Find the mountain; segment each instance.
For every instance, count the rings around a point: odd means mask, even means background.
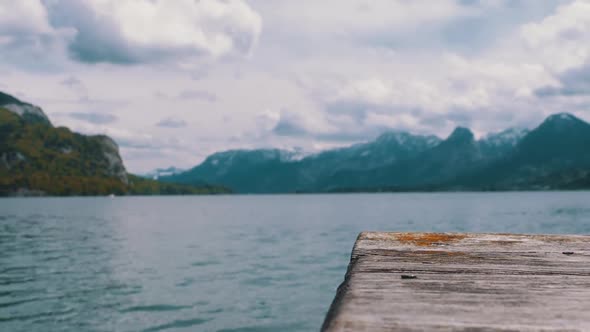
[[[0,92],[0,107],[17,115],[22,118],[25,122],[30,123],[37,123],[47,125],[51,125],[49,119],[39,107],[21,101],[10,95]]]
[[[306,191],[319,191],[324,190],[331,185],[324,182],[340,171],[362,171],[387,165],[412,158],[424,151],[438,145],[440,141],[438,137],[413,135],[406,133],[390,132],[382,135],[374,141],[328,151],[308,156],[302,158],[300,153],[276,149],[250,150],[235,150],[217,153],[210,156],[203,163],[188,171],[177,175],[161,178],[162,181],[197,184],[206,182],[221,184],[243,193],[272,193]]]
[[[162,181],[199,185],[205,183],[213,183],[229,187],[239,192],[261,193],[266,192],[271,193],[284,191],[285,188],[293,188],[296,182],[293,166],[297,164],[297,153],[276,149],[263,149],[259,150],[234,150],[212,154],[200,165],[186,172],[176,175],[161,178]]]
[[[30,191],[60,195],[79,193],[84,194],[123,194],[128,183],[127,173],[120,156],[116,143],[106,135],[86,136],[75,133],[64,127],[54,128],[47,117],[40,108],[21,102],[6,94],[0,94],[0,195],[15,192],[25,193]]]
[[[570,114],[563,113],[550,116],[539,126],[523,137],[510,153],[500,160],[489,165],[483,170],[471,177],[466,183],[492,187],[496,189],[513,189],[558,188],[576,186],[572,181],[584,182],[584,175],[590,168],[590,124]],[[575,174],[582,174],[581,178]]]
[[[537,128],[523,138],[517,148],[515,157],[519,163],[531,165],[542,165],[547,168],[560,168],[570,166],[574,166],[581,163],[585,166],[590,162],[590,124],[589,124],[574,116],[566,113],[561,113],[549,117]]]
[[[506,154],[510,152],[522,139],[525,136],[531,131],[527,129],[510,128],[505,130],[498,133],[493,133],[489,134],[479,141],[480,148],[482,149],[482,153],[489,156],[498,157]]]
[[[480,163],[485,157],[482,153],[473,133],[467,128],[457,127],[448,138],[436,146],[426,151],[413,160],[407,161],[409,166],[407,170],[411,176],[404,175],[407,179],[403,185],[419,184],[419,185],[436,183],[451,179],[457,175],[470,169],[476,164]]]
[[[458,127],[444,141],[434,136],[421,136],[398,132],[388,132],[370,142],[327,151],[299,159],[289,158],[289,153],[281,150],[242,150],[217,153],[209,157],[200,165],[184,173],[162,178],[163,181],[183,183],[218,183],[245,193],[354,191],[409,190],[496,190],[582,188],[590,188],[590,125],[570,114],[563,113],[550,116],[539,126],[533,130],[513,128],[487,135],[478,141],[468,128]]]
[[[205,186],[196,187],[184,185],[164,184],[135,177],[128,174],[119,153],[118,145],[109,137],[102,135],[87,136],[73,132],[64,127],[54,127],[41,108],[21,101],[14,97],[0,92],[0,196],[11,195],[93,195],[126,194],[209,193],[226,192],[224,188]]]
[[[352,169],[364,169],[375,168],[411,158],[424,151],[439,144],[441,140],[435,136],[421,136],[400,132],[387,132],[378,137],[375,141],[354,145],[350,147],[332,150],[313,155],[308,158],[303,159],[303,164],[310,166],[323,167],[329,170],[333,170],[337,168]]]
[[[336,171],[328,180],[324,181],[322,186],[324,190],[337,190],[342,187],[351,189],[356,188],[374,188],[392,187],[405,188],[430,185],[439,185],[472,168],[485,159],[481,152],[480,147],[472,132],[468,128],[457,127],[447,139],[441,141],[406,158],[370,169]]]

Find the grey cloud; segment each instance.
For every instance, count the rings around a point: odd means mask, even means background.
[[[358,124],[362,124],[367,117],[369,113],[387,113],[390,108],[386,106],[374,104],[360,99],[356,100],[339,100],[326,103],[324,107],[325,112],[333,116],[346,116],[354,120]]]
[[[119,99],[103,99],[91,98],[83,94],[75,103],[82,105],[87,109],[95,110],[95,112],[98,110],[119,108],[126,106],[130,104],[130,102],[125,100]]]
[[[458,0],[458,3],[461,5],[466,6],[470,6],[479,5],[480,1],[481,0]]]
[[[584,38],[584,34],[578,29],[569,29],[564,31],[563,31],[559,34],[561,38],[562,39],[576,41],[574,40],[579,40]]]
[[[557,77],[561,86],[557,87],[551,86],[547,86],[537,89],[534,93],[539,97],[569,96],[590,96],[590,63],[583,66],[569,70],[561,74]]]
[[[356,120],[357,122],[361,122],[367,115],[375,106],[370,104],[363,101],[347,100],[340,101],[336,101],[325,104],[325,111],[329,113],[342,115],[346,115],[350,116]]]
[[[507,104],[499,103],[492,108],[483,108],[451,107],[443,113],[433,112],[420,107],[409,107],[401,105],[389,104],[380,105],[360,100],[345,100],[326,104],[324,110],[327,121],[334,129],[329,132],[315,133],[304,132],[302,127],[297,127],[297,122],[282,118],[274,132],[290,136],[309,136],[319,140],[346,142],[368,140],[385,131],[394,130],[410,132],[417,134],[441,134],[442,131],[459,126],[467,127],[480,132],[487,132],[491,129],[504,128],[508,126],[523,126],[536,122],[536,117],[528,117],[526,112],[515,112],[515,109],[531,109],[535,106],[511,103]],[[409,117],[414,119],[414,124],[406,124],[402,122],[388,125],[377,122],[378,116],[385,116],[393,119],[397,116]],[[346,116],[354,122],[338,121],[339,116]]]
[[[298,120],[293,117],[289,117],[281,116],[281,117],[276,125],[272,130],[274,134],[279,136],[298,137],[307,136],[310,134],[304,126],[300,124]]]
[[[170,118],[166,118],[159,121],[156,125],[156,126],[166,128],[179,128],[186,127],[187,125],[186,121],[179,119]]]
[[[73,112],[66,114],[70,117],[79,120],[94,124],[108,124],[116,122],[118,119],[118,117],[112,114],[106,113],[91,113]]]
[[[153,92],[153,97],[157,99],[166,99],[170,98],[167,94],[161,91],[157,91]]]
[[[199,69],[195,69],[190,75],[193,80],[202,80],[208,77],[209,76],[209,72],[206,69],[202,68],[197,68]]]
[[[170,139],[166,140],[149,138],[149,139],[144,138],[124,137],[115,137],[117,143],[120,147],[125,148],[137,150],[152,150],[156,151],[161,150],[176,150],[178,151],[183,150],[186,148],[178,141],[174,139]]]
[[[158,146],[147,143],[142,140],[137,140],[126,138],[117,138],[116,140],[119,147],[124,148],[134,149],[141,150],[158,150],[159,148]]]
[[[257,21],[239,21],[235,15],[245,14],[233,12],[227,16],[215,17],[206,17],[198,28],[200,32],[206,35],[212,34],[217,38],[207,38],[199,44],[195,44],[194,40],[174,46],[161,44],[151,39],[148,31],[145,32],[146,36],[145,41],[140,43],[125,37],[121,25],[126,24],[115,17],[96,12],[94,8],[85,1],[73,0],[48,0],[44,2],[47,9],[51,24],[56,27],[74,29],[76,33],[74,38],[69,42],[68,47],[71,57],[80,62],[92,64],[99,63],[111,63],[121,65],[127,65],[173,61],[190,58],[198,58],[213,54],[218,51],[219,45],[209,44],[219,40],[220,35],[232,41],[228,50],[222,50],[224,56],[228,53],[241,55],[248,53],[258,39],[256,27]],[[204,4],[198,4],[205,15],[210,14],[211,9]],[[248,12],[244,15],[251,15],[250,9],[245,5],[240,10]],[[230,8],[231,3],[221,2]],[[246,17],[252,20],[252,15]],[[155,20],[154,25],[160,23]],[[114,1],[113,6],[118,5]]]
[[[74,87],[81,86],[83,85],[82,81],[81,81],[75,77],[71,76],[67,78],[60,82],[63,85],[69,87]]]
[[[383,126],[372,126],[356,132],[342,131],[334,133],[327,133],[319,134],[315,135],[315,138],[320,140],[332,142],[338,142],[347,143],[367,141],[373,139],[383,133],[393,129]]]
[[[18,66],[18,67],[26,70],[44,72],[57,72],[62,70],[66,41],[69,37],[71,31],[63,31],[59,30],[43,32],[31,31],[23,27],[16,26],[6,22],[2,22],[2,17],[0,17],[0,63],[5,63]],[[9,9],[10,15],[19,15],[12,13]]]
[[[69,50],[73,58],[81,62],[90,63],[108,62],[118,64],[132,64],[140,61],[139,54],[135,53],[131,47],[121,38],[121,34],[118,30],[115,23],[107,17],[97,15],[88,4],[82,1],[72,0],[58,0],[47,4],[47,8],[50,20],[53,25],[57,27],[74,27],[77,32],[75,38],[69,45]]]
[[[87,98],[87,91],[86,87],[82,81],[77,78],[73,76],[71,76],[67,78],[60,82],[60,84],[67,87],[83,98]]]
[[[496,46],[497,42],[505,39],[507,35],[515,34],[523,22],[537,21],[554,12],[559,5],[567,2],[567,0],[544,1],[532,0],[504,0],[500,6],[489,6],[489,2],[478,0],[457,0],[458,4],[474,12],[470,15],[458,16],[450,20],[427,22],[416,27],[409,33],[401,33],[394,30],[374,31],[368,34],[355,36],[362,42],[371,45],[376,45],[396,50],[440,50],[456,52],[460,54],[480,54],[491,47]]]
[[[482,109],[471,109],[454,107],[443,114],[424,112],[419,119],[420,124],[429,128],[439,128],[449,126],[455,127],[459,126],[473,129],[476,118],[475,114],[477,114],[477,118],[485,118],[488,110]]]
[[[271,131],[274,135],[286,137],[303,138],[310,138],[316,140],[330,142],[347,143],[364,141],[372,139],[384,132],[394,129],[387,126],[375,124],[369,125],[362,123],[352,126],[345,126],[339,125],[328,118],[328,122],[332,123],[334,128],[328,131],[316,131],[308,129],[303,123],[302,119],[294,113],[283,113],[278,122]],[[409,128],[394,128],[397,129],[405,130]]]
[[[179,93],[178,97],[179,99],[192,100],[200,100],[205,101],[211,103],[215,103],[218,99],[216,95],[207,91],[199,90],[186,90]]]
[[[48,70],[58,69],[59,64],[53,62],[51,58],[54,49],[59,48],[58,43],[52,36],[20,36],[16,38],[9,37],[5,42],[0,45],[0,61],[10,63],[17,64],[21,67],[32,70],[39,70],[43,71]]]
[[[392,104],[382,104],[384,105],[369,102],[361,99],[348,99],[330,102],[325,104],[324,108],[326,112],[332,115],[348,116],[354,120],[357,124],[362,124],[370,113],[381,114],[399,114],[401,113],[415,115],[420,115],[424,111],[417,107],[410,107]]]

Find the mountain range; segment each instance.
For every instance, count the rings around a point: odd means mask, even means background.
[[[185,172],[159,178],[163,181],[190,184],[214,183],[229,187],[240,193],[346,192],[353,191],[432,191],[463,190],[538,190],[590,188],[590,124],[570,114],[563,113],[550,116],[534,130],[512,128],[477,140],[469,128],[458,127],[445,140],[434,136],[413,135],[405,132],[387,132],[370,142],[327,151],[301,158],[293,152],[276,149],[244,150],[233,150],[212,154],[203,163]]]
[[[196,186],[159,182],[128,174],[120,155],[118,146],[114,140],[104,135],[89,136],[76,133],[64,127],[54,127],[41,108],[19,100],[13,96],[0,92],[0,196],[19,195],[109,195],[197,194],[223,193],[230,192],[222,187],[203,185]]]
[[[89,136],[73,132],[67,128],[54,126],[41,108],[0,92],[0,195],[61,195],[194,194],[227,193],[231,190],[241,193],[349,192],[364,191],[524,190],[590,189],[590,124],[570,114],[562,113],[550,116],[532,130],[513,128],[477,140],[469,128],[457,127],[445,140],[431,135],[415,135],[404,132],[387,132],[372,141],[305,156],[299,151],[289,151],[277,149],[233,150],[212,154],[203,163],[186,171],[171,167],[140,177],[127,172],[115,141],[104,135]]]

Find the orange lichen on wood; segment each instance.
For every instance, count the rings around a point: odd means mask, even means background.
[[[401,233],[395,235],[397,241],[404,244],[411,244],[419,246],[431,246],[445,244],[461,240],[467,237],[466,235],[458,234],[432,233]]]

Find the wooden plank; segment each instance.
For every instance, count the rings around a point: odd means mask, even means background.
[[[360,234],[354,246],[348,270],[324,322],[322,331],[590,331],[590,236],[486,234],[381,233],[377,232],[366,232]],[[415,275],[417,279],[402,279],[402,275]]]

